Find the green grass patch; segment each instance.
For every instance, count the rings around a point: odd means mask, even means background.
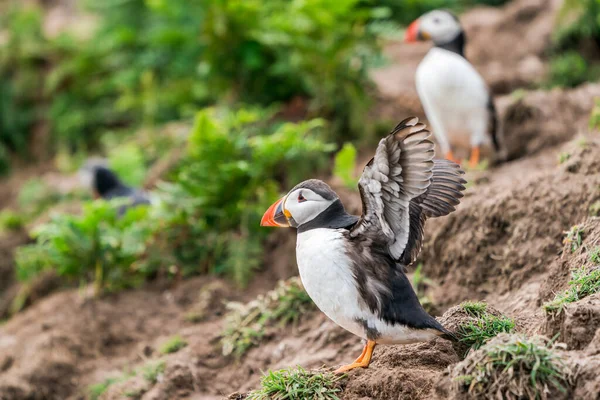
[[[461,308],[462,306],[463,310],[469,314],[474,317],[479,317],[483,315],[487,310],[487,304],[484,302],[464,301],[466,302],[461,303]]]
[[[274,371],[270,371],[261,379],[261,388],[248,394],[247,400],[265,400],[278,399],[301,400],[338,400],[342,390],[341,385],[341,380],[346,376],[342,375],[340,376],[328,371],[308,371],[300,367]]]
[[[595,268],[591,269],[583,266],[572,271],[572,277],[568,284],[570,286],[565,291],[556,295],[554,299],[546,303],[541,307],[548,313],[560,313],[567,304],[575,302],[593,294],[600,292],[600,268]],[[597,247],[590,255],[591,262],[598,263],[600,260],[600,251]]]
[[[570,248],[571,252],[575,252],[576,250],[580,248],[583,242],[584,233],[585,231],[583,225],[575,225],[568,231],[564,232],[566,236],[562,242]]]
[[[153,384],[157,382],[158,376],[162,374],[166,370],[166,365],[165,361],[161,361],[145,364],[141,369],[141,373],[144,378],[149,382]]]
[[[558,157],[558,163],[561,164],[562,164],[569,160],[571,156],[571,154],[567,152],[561,152]]]
[[[482,396],[486,398],[512,398],[518,393],[518,397],[531,399],[550,398],[548,392],[555,394],[559,392],[566,394],[572,381],[572,375],[570,370],[563,361],[551,342],[541,337],[529,337],[513,334],[502,334],[488,343],[479,350],[472,353],[455,367],[452,373],[452,379],[461,392],[467,392],[475,397]]]
[[[177,335],[169,339],[159,347],[159,352],[163,354],[169,354],[174,353],[178,351],[187,346],[187,343],[181,336]]]
[[[15,231],[20,229],[27,223],[23,215],[10,210],[2,210],[0,213],[0,232],[7,231]]]
[[[95,384],[88,386],[88,395],[91,400],[97,400],[100,396],[106,392],[111,385],[118,382],[118,378],[109,378],[100,383]]]
[[[278,283],[276,288],[261,296],[247,304],[235,303],[228,304],[229,311],[226,317],[226,324],[221,341],[223,354],[228,355],[232,354],[239,358],[251,347],[257,345],[266,333],[269,327],[286,325],[296,323],[302,314],[314,309],[314,304],[302,286],[299,278],[295,277]]]
[[[461,304],[462,309],[471,317],[458,326],[458,334],[459,340],[467,346],[469,350],[479,348],[491,339],[501,333],[512,333],[515,327],[515,323],[512,319],[505,316],[492,314],[488,311],[487,304],[483,302],[472,302],[468,301]]]

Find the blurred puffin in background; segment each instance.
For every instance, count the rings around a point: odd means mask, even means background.
[[[118,198],[127,198],[131,201],[127,205],[120,207],[119,212],[121,215],[130,207],[145,204],[152,204],[149,196],[144,192],[138,189],[128,186],[121,181],[115,172],[114,172],[107,167],[105,162],[98,160],[89,160],[79,171],[79,176],[82,184],[91,189],[95,199],[100,198],[107,200]]]
[[[423,309],[405,273],[405,267],[413,263],[421,249],[426,218],[444,216],[454,211],[465,188],[460,167],[452,161],[434,158],[434,145],[425,126],[413,117],[403,121],[385,138],[379,142],[375,155],[365,167],[358,184],[361,196],[363,209],[361,218],[347,213],[337,194],[324,182],[314,179],[300,183],[268,209],[261,220],[261,226],[298,228],[296,254],[300,277],[307,292],[319,309],[340,326],[367,341],[362,354],[351,364],[338,368],[338,373],[369,365],[375,344],[405,344],[430,340],[438,337],[453,340],[454,336]]]
[[[431,40],[434,44],[419,65],[416,72],[416,86],[422,104],[439,146],[447,159],[457,161],[452,150],[452,143],[469,140],[471,149],[469,166],[474,167],[480,162],[480,147],[492,143],[495,153],[495,159],[503,162],[506,158],[506,151],[504,145],[502,131],[492,96],[484,80],[470,62],[465,58],[464,49],[466,38],[459,20],[454,14],[445,10],[434,10],[423,15],[409,25],[405,37],[405,42],[411,42]]]

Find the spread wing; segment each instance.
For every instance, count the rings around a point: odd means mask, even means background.
[[[359,188],[363,205],[363,212],[360,220],[350,233],[351,238],[363,234],[377,237],[386,243],[390,254],[396,260],[400,259],[409,240],[410,232],[410,221],[409,212],[411,200],[425,193],[431,182],[433,166],[434,146],[430,139],[430,132],[414,117],[401,121],[388,136],[380,141],[374,157],[367,164],[359,181]]]
[[[434,167],[433,165],[431,184],[421,196],[415,198],[410,202],[409,209],[410,224],[409,233],[409,239],[399,262],[404,265],[409,265],[415,261],[421,249],[423,237],[424,224],[427,218],[444,216],[454,211],[463,196],[466,182],[462,177],[464,171],[460,169],[459,165],[451,161],[443,159],[434,159]]]
[[[359,181],[359,188],[363,204],[362,217],[350,233],[351,238],[363,234],[377,238],[387,244],[389,254],[397,261],[407,265],[414,261],[420,250],[423,237],[423,226],[427,218],[449,214],[459,202],[465,182],[460,175],[464,173],[456,163],[445,160],[434,160],[434,146],[430,139],[430,131],[414,117],[401,121],[388,136],[380,141],[374,158],[367,164]]]

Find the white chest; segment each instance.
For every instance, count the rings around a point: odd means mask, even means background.
[[[340,326],[359,336],[364,336],[364,329],[355,320],[364,316],[359,303],[359,296],[352,273],[350,261],[345,251],[344,240],[341,230],[325,229],[312,229],[298,234],[296,251],[300,277],[307,292],[319,309]]]
[[[471,64],[465,58],[446,50],[434,48],[430,50],[417,69],[416,82],[419,92],[427,92],[427,96],[433,100],[451,106],[455,111],[460,108],[471,110],[479,108],[485,109],[488,101],[488,91],[484,80]]]

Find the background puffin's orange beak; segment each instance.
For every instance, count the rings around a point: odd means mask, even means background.
[[[409,26],[406,31],[404,40],[406,43],[410,43],[415,42],[419,40],[419,20],[414,20]]]
[[[268,208],[261,220],[261,226],[278,227],[291,227],[284,213],[283,206],[285,197],[280,199]]]

